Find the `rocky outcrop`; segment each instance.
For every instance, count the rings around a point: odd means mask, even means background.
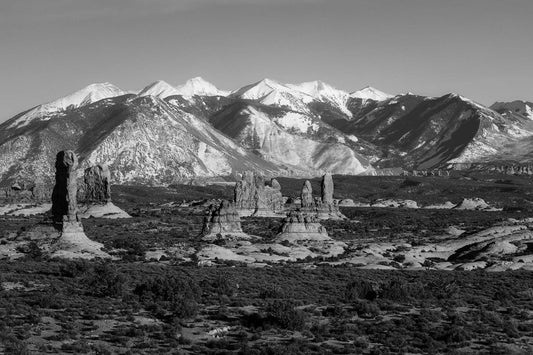
[[[6,186],[0,187],[0,204],[19,203],[40,203],[49,202],[52,189],[52,185],[39,181],[19,181]]]
[[[320,219],[345,219],[346,217],[339,211],[338,202],[333,199],[334,186],[331,174],[328,173],[323,176],[321,186],[321,199],[315,200],[312,194],[312,189],[311,184],[307,179],[302,187],[301,196],[301,211],[310,215],[314,215]]]
[[[52,194],[52,214],[54,222],[60,223],[65,222],[79,222],[77,215],[77,189],[76,170],[78,166],[78,161],[77,157],[73,151],[62,151],[57,154],[55,166],[56,170],[55,177],[55,185]]]
[[[266,217],[275,216],[283,210],[283,197],[281,193],[281,187],[275,178],[271,180],[269,185],[266,184],[263,176],[247,170],[243,175],[241,180],[236,183],[234,191],[234,200],[236,209],[241,216],[257,216]]]
[[[109,255],[101,250],[102,244],[92,241],[85,235],[81,221],[78,216],[77,195],[77,187],[76,170],[78,166],[78,160],[76,154],[72,151],[60,151],[56,157],[56,168],[55,181],[56,181],[52,195],[52,216],[54,224],[59,227],[60,235],[58,239],[53,244],[54,252],[52,256],[71,258],[74,257],[109,257]]]
[[[99,203],[104,204],[111,201],[111,177],[109,169],[106,165],[96,165],[85,169],[83,179],[78,190],[78,197],[80,202],[89,203]]]
[[[85,169],[83,179],[80,184],[77,194],[80,202],[79,207],[80,216],[83,218],[95,217],[96,218],[129,218],[131,216],[111,202],[111,176],[109,168],[105,165],[96,165]]]
[[[207,211],[204,220],[202,232],[202,240],[209,241],[220,239],[249,239],[249,236],[242,231],[240,218],[239,214],[235,208],[235,204],[224,199],[219,206],[211,205]]]
[[[77,198],[77,187],[76,170],[78,166],[78,161],[74,151],[60,151],[56,157],[56,164],[55,183],[52,194],[52,201],[51,214],[41,222],[32,227],[22,231],[17,235],[12,245],[5,245],[0,254],[16,258],[18,250],[30,250],[37,246],[41,252],[53,257],[68,258],[84,258],[89,259],[97,257],[110,258],[110,255],[102,251],[103,245],[88,238],[85,233],[78,213]]]
[[[283,224],[277,237],[276,238],[276,242],[288,241],[290,243],[294,243],[303,240],[328,240],[330,239],[325,228],[319,222],[316,216],[299,211],[291,211],[284,220]]]
[[[301,195],[301,204],[302,208],[310,208],[314,207],[315,204],[314,199],[312,193],[312,188],[311,183],[307,180],[306,180],[302,188]]]
[[[334,186],[332,177],[330,173],[326,173],[323,177],[322,179],[321,188],[322,189],[321,193],[322,203],[327,204],[333,204],[333,196]]]
[[[278,243],[307,248],[308,250],[312,250],[315,257],[322,257],[326,258],[343,254],[347,245],[342,242],[336,241],[329,237],[325,227],[320,224],[316,215],[310,215],[300,211],[291,211],[285,219],[278,235],[275,237],[274,242]]]

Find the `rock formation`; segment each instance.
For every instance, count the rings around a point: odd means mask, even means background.
[[[52,213],[54,222],[60,223],[65,222],[79,222],[77,215],[77,188],[76,171],[78,164],[77,157],[73,151],[62,151],[57,154],[55,166],[56,170],[55,179],[55,184],[52,195]]]
[[[282,211],[283,207],[283,198],[281,192],[281,188],[278,182],[274,179],[271,180],[270,185],[266,185],[263,176],[257,175],[250,171],[246,171],[243,175],[241,180],[236,183],[234,191],[234,197],[235,207],[241,216],[262,216],[266,217],[273,216]]]
[[[347,246],[345,243],[336,241],[329,237],[325,228],[320,224],[315,214],[310,215],[300,211],[291,211],[285,219],[279,233],[274,240],[275,243],[289,244],[297,248],[304,248],[313,252],[307,255],[317,257],[329,257],[338,255],[344,253]]]
[[[302,188],[301,195],[301,204],[302,208],[310,208],[314,207],[315,204],[314,199],[312,193],[312,188],[311,183],[307,180],[306,180]]]
[[[52,188],[52,184],[47,184],[41,181],[18,181],[7,186],[0,187],[0,204],[19,203],[41,203],[49,201]]]
[[[92,241],[85,235],[81,221],[78,216],[77,197],[77,184],[76,171],[78,164],[78,160],[76,154],[72,151],[60,151],[56,157],[56,172],[55,179],[56,181],[52,195],[52,214],[54,223],[59,227],[60,232],[60,236],[58,240],[54,242],[53,249],[56,250],[53,255],[67,258],[85,255],[84,257],[110,257],[107,253],[101,251],[102,244]]]
[[[334,186],[332,177],[330,173],[326,173],[323,177],[321,186],[322,190],[321,193],[322,203],[327,204],[333,204],[333,196]]]
[[[242,231],[240,218],[239,214],[235,208],[235,204],[224,199],[219,206],[211,205],[207,211],[205,218],[201,235],[203,240],[213,241],[220,238],[227,239],[249,239],[249,236]]]
[[[98,257],[109,258],[108,254],[102,251],[103,245],[90,239],[85,235],[81,221],[78,215],[76,170],[78,166],[78,161],[74,151],[60,151],[56,157],[56,166],[55,183],[52,194],[51,220],[46,220],[23,232],[17,236],[17,244],[22,245],[28,242],[36,242],[40,250],[49,254],[53,257],[74,258],[91,258]]]
[[[315,216],[320,219],[342,219],[346,218],[339,210],[337,202],[333,198],[333,193],[334,187],[331,174],[328,173],[323,176],[321,186],[322,188],[320,200],[315,201],[313,197],[311,184],[307,179],[302,187],[301,196],[301,211]]]
[[[85,169],[83,179],[80,184],[77,194],[80,201],[80,216],[83,218],[93,217],[106,218],[131,218],[128,214],[111,202],[111,177],[109,169],[106,165],[96,165]]]
[[[104,204],[111,201],[111,193],[110,180],[111,180],[109,168],[105,165],[96,165],[85,169],[84,173],[83,182],[78,191],[78,195],[81,201],[88,203],[100,203]]]
[[[291,211],[284,220],[280,232],[276,238],[276,241],[287,241],[291,243],[302,240],[328,240],[330,239],[325,228],[318,221],[317,217],[300,211]]]

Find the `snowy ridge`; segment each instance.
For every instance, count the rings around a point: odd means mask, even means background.
[[[196,77],[186,81],[186,83],[176,87],[162,80],[159,80],[147,86],[138,93],[139,96],[155,96],[163,99],[167,97],[179,95],[189,100],[194,96],[227,96],[230,92],[217,89],[214,85],[206,81],[200,77]]]
[[[346,107],[349,94],[342,90],[337,89],[330,85],[321,81],[317,80],[298,84],[287,84],[288,88],[289,87],[307,94],[320,101],[327,101],[331,103],[349,117],[352,117],[352,113]]]
[[[157,81],[152,83],[147,86],[141,90],[138,94],[138,96],[154,96],[163,99],[166,97],[176,95],[180,95],[179,91],[174,87],[168,83],[162,80]]]
[[[232,97],[249,100],[254,100],[266,105],[272,105],[281,107],[285,107],[294,111],[309,113],[309,108],[306,106],[315,99],[312,96],[302,92],[292,89],[286,85],[270,79],[265,79],[250,85],[245,86],[234,91],[229,95]]]
[[[8,128],[21,128],[27,125],[35,119],[43,121],[50,119],[50,114],[56,113],[64,110],[68,108],[75,108],[83,106],[105,99],[120,96],[128,93],[108,82],[105,83],[97,83],[89,85],[69,95],[62,97],[50,102],[37,106],[16,119]]]
[[[391,98],[395,96],[383,92],[379,90],[369,86],[366,87],[360,90],[350,93],[349,96],[353,98],[358,98],[364,100],[383,101]]]
[[[497,102],[490,106],[490,108],[498,112],[503,113],[507,111],[514,112],[512,113],[517,113],[533,121],[533,103],[525,101],[520,100],[516,100],[511,102]]]

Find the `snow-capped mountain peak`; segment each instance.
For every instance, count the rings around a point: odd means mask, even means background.
[[[56,111],[70,107],[77,107],[82,106],[107,98],[119,96],[126,94],[127,93],[111,83],[106,82],[104,83],[97,83],[91,84],[73,93],[40,106],[42,108],[46,108],[52,111]]]
[[[344,96],[347,94],[345,91],[339,90],[328,84],[319,80],[314,81],[305,82],[298,84],[288,84],[287,86],[294,89],[305,93],[316,98],[325,97],[340,96]]]
[[[229,93],[218,89],[213,85],[200,77],[196,77],[188,80],[182,85],[175,87],[168,83],[162,80],[159,80],[149,85],[140,91],[138,95],[141,96],[156,96],[162,99],[171,96],[179,95],[189,99],[196,95],[201,96],[225,96]]]
[[[138,95],[141,96],[155,96],[163,99],[163,98],[174,95],[180,95],[180,92],[174,87],[168,83],[162,80],[158,80],[150,84],[141,90]]]
[[[265,105],[271,105],[285,107],[298,112],[308,112],[309,110],[307,104],[315,100],[312,96],[271,79],[265,79],[243,87],[231,93],[230,96],[237,98],[249,100],[255,100]]]
[[[9,128],[20,128],[26,126],[35,119],[46,120],[49,115],[70,108],[74,108],[83,106],[105,99],[120,96],[128,93],[108,82],[91,84],[75,92],[47,103],[35,107],[22,115],[12,122]]]
[[[381,91],[370,86],[369,86],[349,94],[351,98],[357,98],[365,100],[382,101],[389,99],[393,97],[393,95],[388,94]]]
[[[243,87],[236,90],[231,93],[231,96],[243,98],[243,99],[260,100],[274,91],[281,92],[289,92],[293,91],[286,86],[276,81],[271,79],[266,78],[257,82]]]
[[[348,93],[342,90],[337,89],[330,85],[320,80],[306,82],[298,84],[288,84],[287,86],[291,88],[302,92],[313,97],[315,100],[322,101],[326,101],[331,103],[340,110],[347,115],[351,117],[352,116],[351,112],[347,109],[346,104],[349,97]]]
[[[227,91],[219,90],[216,86],[209,82],[198,76],[187,80],[185,84],[181,85],[176,88],[178,92],[182,95],[186,97],[191,97],[196,95],[201,96],[225,96],[229,94]]]

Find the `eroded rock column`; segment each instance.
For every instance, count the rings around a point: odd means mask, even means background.
[[[55,180],[55,184],[52,195],[52,213],[54,222],[77,222],[77,190],[76,171],[78,164],[78,160],[75,153],[69,150],[58,152],[56,157],[56,161],[55,165],[56,169]]]
[[[82,201],[86,203],[99,203],[103,204],[111,202],[111,189],[110,185],[111,177],[109,168],[105,165],[96,165],[85,169],[82,189]]]
[[[301,195],[301,204],[302,208],[309,208],[314,206],[315,205],[312,193],[312,188],[311,184],[309,180],[306,180],[302,188]]]

